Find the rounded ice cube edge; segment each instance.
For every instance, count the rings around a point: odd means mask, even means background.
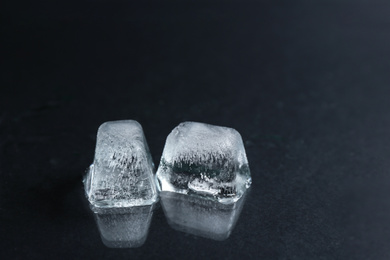
[[[94,162],[89,168],[83,180],[85,193],[90,205],[91,209],[96,210],[103,209],[126,208],[151,205],[158,202],[158,193],[156,187],[154,175],[154,166],[142,127],[137,121],[131,120],[108,121],[100,125],[98,130],[96,144]]]
[[[156,176],[156,182],[159,192],[172,192],[194,196],[205,199],[217,201],[223,204],[228,204],[237,202],[251,186],[252,180],[244,146],[241,136],[238,131],[232,128],[194,122],[183,122],[173,129],[167,138]]]

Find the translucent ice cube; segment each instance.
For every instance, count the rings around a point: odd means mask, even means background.
[[[101,125],[98,130],[94,161],[85,179],[85,188],[87,197],[90,202],[95,208],[113,207],[127,207],[147,205],[153,204],[157,199],[157,193],[154,180],[153,171],[154,167],[144,134],[141,126],[138,122],[131,120],[124,120],[107,122]]]
[[[161,191],[168,191],[204,197],[205,198],[217,200],[222,203],[232,203],[237,201],[244,193],[251,183],[251,178],[245,151],[240,134],[235,130],[231,128],[210,125],[202,123],[190,122],[183,122],[171,132],[167,138],[160,164],[156,175]]]

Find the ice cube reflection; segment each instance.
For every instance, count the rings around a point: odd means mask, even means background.
[[[200,198],[196,196],[190,196],[178,193],[163,191],[160,194],[161,203],[166,217],[169,224],[174,229],[194,235],[221,241],[227,239],[230,235],[239,217],[248,192],[245,193],[239,200],[234,203],[228,204],[223,204],[216,201]]]
[[[148,233],[154,209],[156,204],[144,206],[138,206],[127,208],[118,208],[100,209],[92,208],[102,241],[107,247],[114,248],[133,248],[142,246],[146,240]]]

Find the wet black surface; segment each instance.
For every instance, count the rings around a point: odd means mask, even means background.
[[[124,1],[54,1],[20,3],[10,1],[1,7],[2,57],[0,107],[0,255],[2,259],[27,259],[175,258],[340,259],[389,259],[390,219],[390,159],[390,47],[390,4],[383,1],[331,1],[326,4],[309,1],[280,2],[212,1],[171,1],[134,4]],[[189,120],[232,127],[238,130],[244,139],[253,179],[252,189],[235,228],[228,239],[222,242],[185,234],[170,228],[160,207],[155,211],[148,238],[142,247],[135,249],[109,249],[102,242],[92,214],[84,202],[81,176],[92,161],[98,126],[104,121],[134,118],[142,124],[155,164],[159,162],[166,136],[178,123]]]

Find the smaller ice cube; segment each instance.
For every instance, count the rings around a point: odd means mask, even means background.
[[[101,208],[143,206],[153,204],[157,199],[157,192],[154,179],[154,167],[147,143],[141,126],[138,122],[131,120],[110,121],[101,125],[98,130],[94,161],[84,181],[86,194],[89,201],[95,209]]]
[[[240,134],[235,130],[231,128],[193,122],[183,122],[171,132],[167,138],[160,164],[156,175],[161,191],[173,192],[197,196],[218,201],[227,204],[236,202],[244,194],[246,190],[251,184],[251,177],[244,147]]]

